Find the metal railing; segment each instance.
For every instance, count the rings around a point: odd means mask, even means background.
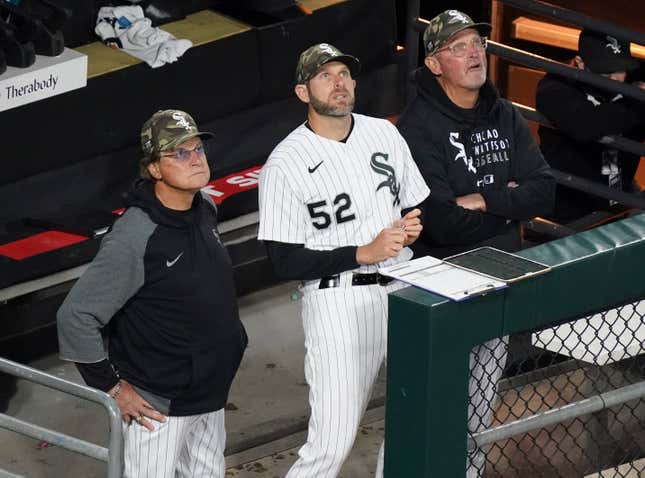
[[[479,424],[479,429],[473,430],[468,440],[469,455],[480,460],[471,459],[477,475],[513,477],[557,477],[582,476],[635,461],[645,455],[645,355],[645,301],[641,300],[551,326],[541,327],[526,333],[525,350],[514,354],[526,357],[522,361],[535,363],[552,361],[552,365],[533,371],[531,379],[521,380],[522,374],[509,380],[509,386],[500,386],[497,394],[493,390],[509,354],[506,343],[495,341],[497,350],[482,354],[480,346],[476,346],[478,357],[491,358],[481,367],[485,373],[471,375],[471,403],[469,407],[469,423]],[[560,367],[553,362],[567,359],[569,367]],[[518,368],[533,368],[532,364],[524,363]],[[616,470],[612,476],[619,477],[625,476]]]
[[[122,477],[123,449],[122,422],[118,405],[111,397],[104,392],[63,379],[6,359],[0,358],[0,371],[19,378],[87,400],[100,404],[105,408],[109,419],[109,447],[105,448],[95,444],[9,416],[5,414],[0,414],[0,428],[7,429],[54,445],[107,463],[107,478],[118,478]],[[13,476],[0,468],[0,477],[4,471],[5,476]]]
[[[610,79],[593,73],[589,71],[583,70],[569,66],[563,63],[546,58],[539,55],[489,40],[487,48],[488,52],[508,60],[527,66],[540,69],[546,72],[555,74],[580,82],[584,83],[609,91],[622,94],[623,96],[632,98],[645,103],[645,90],[635,86]]]
[[[639,156],[645,156],[645,144],[621,136],[611,135],[607,135],[595,140],[599,143]],[[525,119],[532,121],[551,128],[556,128],[544,115],[533,108],[523,105],[519,103],[513,102],[513,104],[521,112]]]

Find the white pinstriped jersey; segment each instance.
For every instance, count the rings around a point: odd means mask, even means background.
[[[393,221],[401,218],[401,209],[418,205],[427,197],[429,190],[414,161],[407,145],[394,126],[389,121],[353,113],[354,127],[345,143],[327,139],[314,133],[303,124],[290,133],[273,151],[261,171],[259,181],[259,239],[299,244],[313,250],[329,250],[348,245],[362,246],[371,242],[382,229],[392,226]],[[411,250],[405,249],[395,258],[373,265],[360,267],[361,272],[372,272],[378,267],[392,264],[411,258]]]

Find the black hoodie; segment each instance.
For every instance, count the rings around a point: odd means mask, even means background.
[[[398,121],[398,128],[410,147],[414,159],[432,192],[425,203],[423,233],[416,246],[416,254],[428,253],[437,257],[443,257],[482,245],[491,245],[507,251],[517,250],[521,247],[519,221],[547,214],[553,207],[555,182],[524,119],[511,103],[499,97],[498,92],[488,80],[481,88],[478,103],[474,109],[461,109],[449,99],[433,75],[425,66],[415,73],[417,95]],[[457,205],[456,197],[479,192],[486,201],[487,212],[468,210]],[[520,185],[514,188],[506,187],[511,180]]]
[[[196,194],[190,211],[177,211],[165,208],[155,196],[153,183],[139,180],[128,197],[126,211],[102,242],[100,251],[88,269],[71,291],[58,313],[60,352],[62,358],[83,363],[102,362],[106,357],[99,333],[103,327],[109,339],[109,362],[115,369],[161,412],[174,416],[199,414],[218,410],[225,405],[230,386],[248,340],[238,316],[231,261],[219,237],[215,207],[204,195]]]

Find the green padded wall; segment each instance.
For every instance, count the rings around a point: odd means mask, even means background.
[[[465,476],[466,452],[466,421],[468,372],[468,356],[472,347],[492,338],[545,326],[556,321],[565,321],[618,305],[645,298],[645,213],[637,216],[523,251],[519,255],[554,266],[552,271],[512,285],[506,289],[458,303],[415,288],[407,288],[390,295],[389,300],[386,425],[385,478],[460,478]]]

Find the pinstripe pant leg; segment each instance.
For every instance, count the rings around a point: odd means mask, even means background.
[[[152,432],[133,421],[128,424],[124,424],[124,478],[173,478],[185,435],[185,422],[184,417],[166,417],[166,423],[152,422],[155,428]]]
[[[224,453],[226,436],[225,435],[225,423],[224,408],[217,411],[189,417],[189,427],[178,464],[176,478],[225,478],[225,464]]]
[[[468,416],[468,429],[471,434],[487,429],[493,421],[497,391],[497,385],[502,375],[506,362],[507,354],[508,336],[490,340],[473,348],[470,355],[470,368]],[[484,476],[486,464],[486,456],[485,449],[477,449],[467,458],[466,469],[466,478],[478,478]]]
[[[373,384],[385,355],[385,309],[383,305],[383,292],[371,286],[317,290],[306,294],[303,300],[303,324],[305,332],[305,373],[310,389],[309,399],[311,410],[307,442],[299,451],[299,458],[287,474],[287,478],[336,478],[353,445],[359,423],[368,401]]]

